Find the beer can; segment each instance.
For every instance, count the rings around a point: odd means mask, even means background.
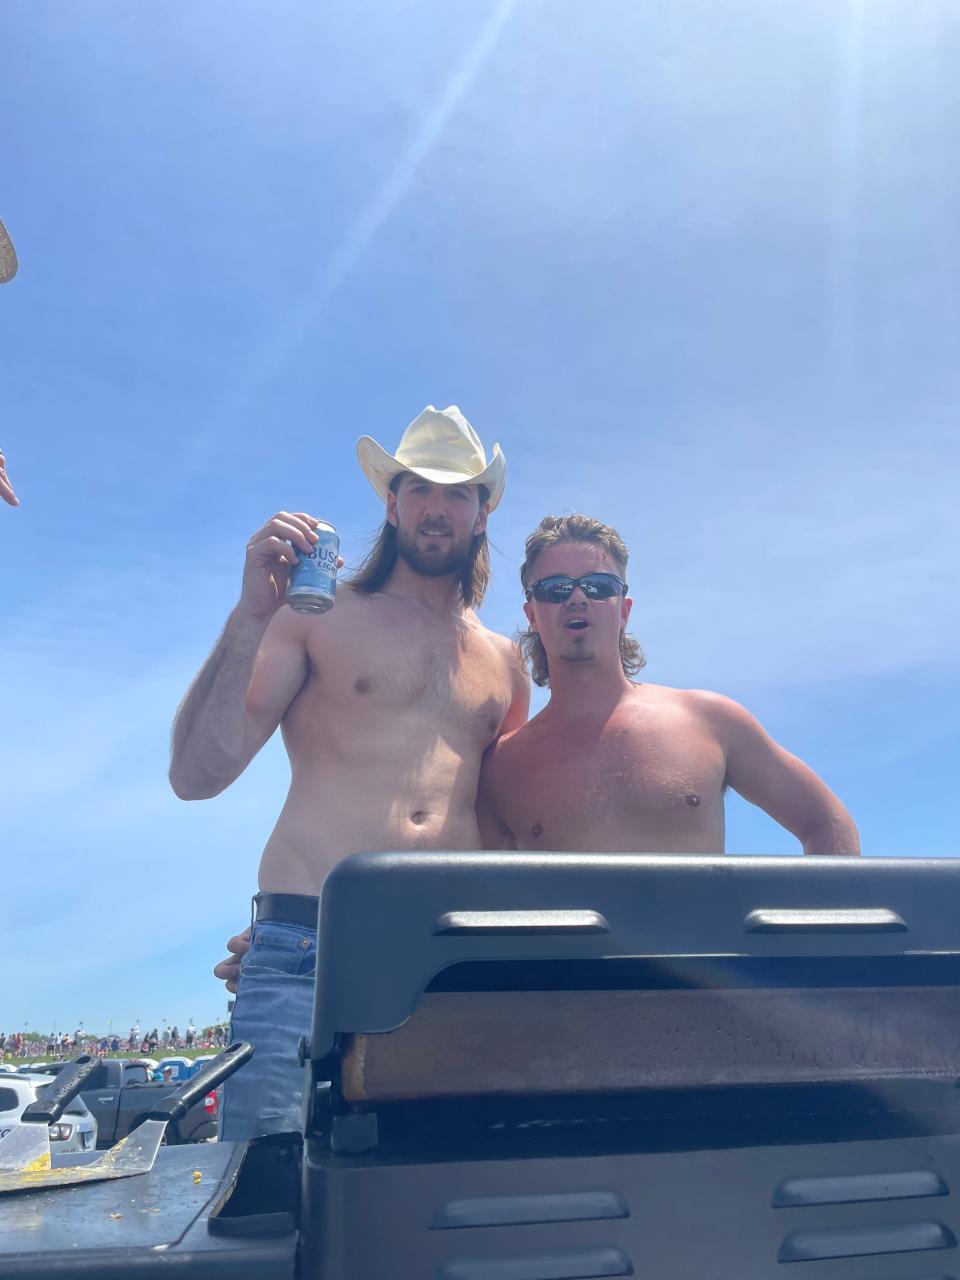
[[[334,606],[339,548],[339,538],[334,526],[321,520],[315,528],[320,540],[307,553],[295,547],[299,563],[291,568],[286,596],[287,602],[293,610],[303,613],[325,613]]]

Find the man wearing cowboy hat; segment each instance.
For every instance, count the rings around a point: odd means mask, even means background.
[[[283,606],[289,569],[316,540],[315,516],[279,512],[248,543],[241,596],[218,643],[184,700],[175,721],[170,777],[175,792],[184,800],[212,797],[231,785],[280,724],[292,769],[290,792],[261,860],[252,934],[231,940],[230,950],[243,955],[233,1016],[233,1037],[252,1040],[258,1051],[251,1065],[227,1083],[221,1134],[232,1139],[299,1127],[302,1072],[296,1059],[298,1037],[310,1029],[318,897],[327,873],[344,856],[357,851],[479,848],[475,806],[481,758],[495,738],[526,720],[530,687],[514,645],[482,626],[472,609],[481,602],[490,575],[485,522],[502,497],[506,462],[497,445],[489,462],[474,430],[455,406],[439,412],[430,405],[407,429],[394,455],[366,436],[357,447],[360,466],[386,507],[384,526],[364,564],[338,591],[335,608],[323,615],[303,615]],[[226,961],[216,971],[233,985],[236,961]]]

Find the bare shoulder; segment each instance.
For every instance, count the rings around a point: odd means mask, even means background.
[[[298,615],[306,620],[308,626],[315,631],[331,630],[349,631],[360,625],[377,610],[377,595],[367,594],[344,586],[338,591],[334,608],[324,614],[306,615]]]
[[[263,633],[257,656],[258,665],[271,664],[279,657],[306,646],[309,633],[307,616],[295,611],[288,606],[283,606],[275,612]]]
[[[713,691],[700,689],[683,689],[651,684],[645,682],[636,688],[644,703],[652,707],[688,716],[701,722],[716,732],[748,728],[757,725],[755,718],[745,707],[725,695]]]
[[[510,638],[492,630],[484,625],[473,611],[469,609],[465,616],[472,629],[512,668],[526,674],[522,656],[518,647]]]
[[[360,591],[344,583],[336,595],[336,605],[329,615],[320,615],[324,617],[333,617],[338,612],[342,617],[344,613],[355,615],[365,613],[376,607],[377,594]]]
[[[531,680],[523,657],[517,644],[507,637],[491,630],[483,625],[471,610],[467,616],[470,624],[478,633],[499,667],[510,695],[510,705],[505,718],[501,725],[501,740],[527,721],[531,690]]]
[[[748,709],[728,696],[710,690],[674,690],[676,694],[681,697],[691,713],[701,718],[711,726],[718,735],[729,738],[735,735],[757,731],[760,727],[758,722]]]
[[[297,637],[306,649],[314,668],[319,669],[327,660],[338,661],[349,652],[361,637],[375,629],[371,625],[370,598],[349,589],[340,588],[337,593],[335,607],[323,614],[299,613],[288,607],[280,609],[274,619],[291,638]]]
[[[710,716],[722,716],[739,705],[723,695],[707,690],[678,688],[644,681],[635,683],[633,690],[635,705],[681,712],[699,717]]]

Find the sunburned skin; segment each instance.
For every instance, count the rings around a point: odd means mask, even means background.
[[[496,815],[519,849],[610,852],[717,853],[724,851],[725,752],[705,717],[700,695],[651,685],[633,685],[613,707],[568,725],[556,725],[537,716],[528,726],[502,739],[484,771],[487,794],[496,797]]]
[[[348,853],[379,850],[474,849],[480,844],[475,807],[477,779],[483,752],[499,733],[521,678],[513,646],[481,625],[472,611],[440,618],[411,601],[384,593],[366,596],[341,587],[335,609],[319,618],[283,610],[275,619],[259,657],[246,702],[253,715],[268,696],[266,670],[277,645],[301,646],[306,658],[306,679],[283,718],[281,728],[291,767],[291,789],[262,857],[259,878],[261,891],[318,893],[329,870]]]
[[[843,805],[809,767],[776,743],[746,709],[720,694],[632,682],[622,670],[620,638],[633,606],[629,598],[589,599],[578,585],[563,602],[529,601],[524,609],[548,656],[551,700],[530,722],[504,735],[485,755],[477,808],[485,847],[527,850],[709,854],[725,852],[724,797],[728,786],[767,812],[800,840],[806,854],[858,854],[859,842],[855,826]],[[575,579],[591,573],[613,573],[623,581],[624,567],[593,542],[562,541],[544,549],[535,560],[532,580],[559,574]]]

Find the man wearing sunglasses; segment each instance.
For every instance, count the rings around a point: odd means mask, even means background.
[[[674,689],[630,680],[645,664],[639,644],[625,632],[633,603],[627,593],[627,548],[615,530],[588,516],[546,517],[528,539],[521,574],[529,629],[518,637],[538,685],[551,687],[550,703],[531,721],[496,741],[486,753],[477,806],[485,846],[529,850],[714,854],[724,852],[724,794],[730,786],[798,837],[806,854],[859,854],[858,830],[841,802],[806,765],[772,740],[746,709],[718,693]]]

